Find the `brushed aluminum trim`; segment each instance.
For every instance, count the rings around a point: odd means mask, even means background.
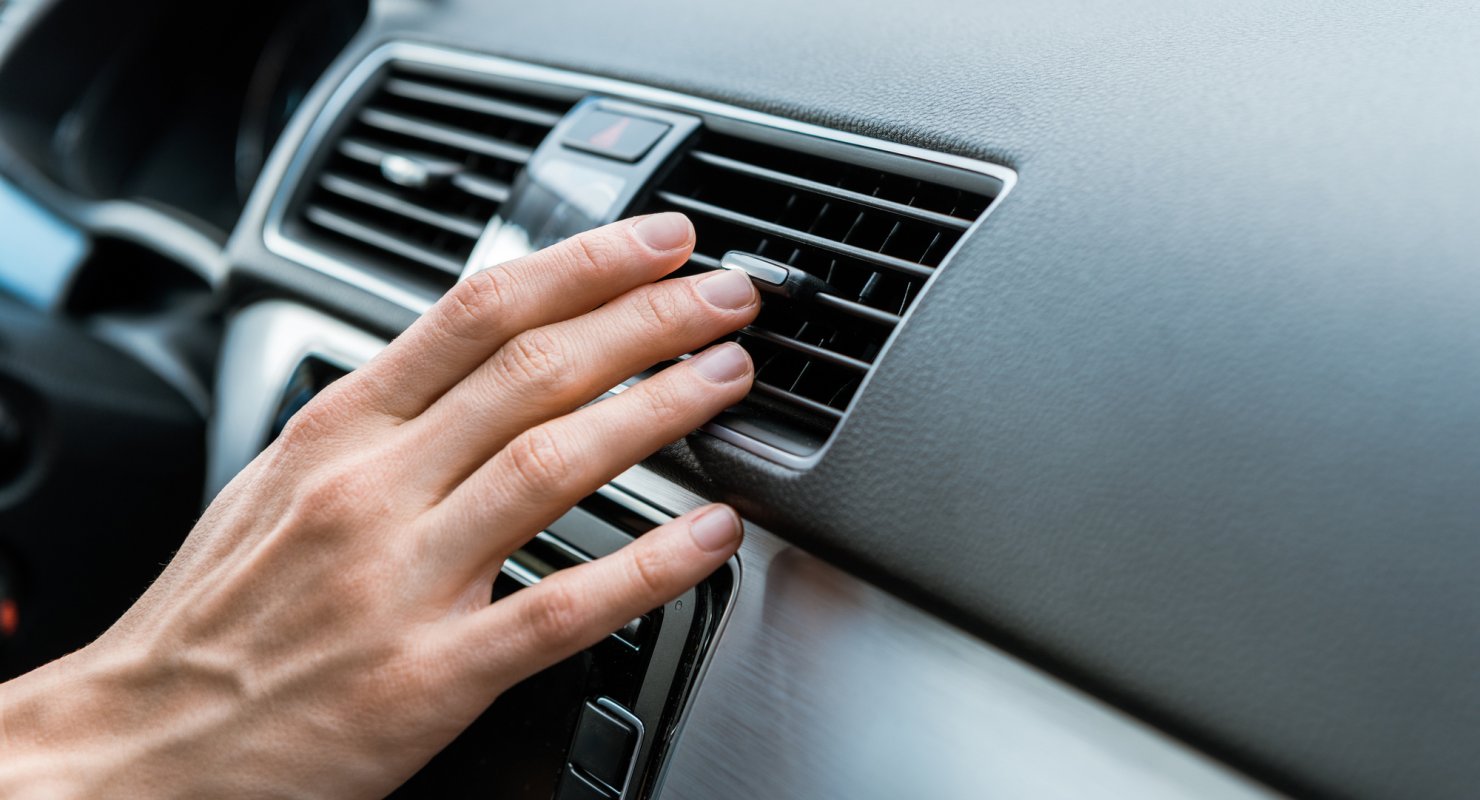
[[[284,230],[289,203],[336,121],[369,80],[392,62],[405,61],[523,82],[548,85],[634,101],[693,114],[724,118],[982,174],[1000,182],[1002,187],[988,207],[967,230],[921,287],[920,296],[927,292],[958,251],[1002,203],[1017,183],[1017,172],[997,164],[853,134],[639,84],[478,54],[402,41],[383,44],[366,55],[329,96],[295,150],[268,208],[263,238],[269,251],[386,299],[416,313],[424,313],[437,298],[347,264],[289,237]],[[841,419],[819,449],[805,456],[791,453],[714,422],[702,427],[704,432],[767,459],[797,470],[809,469],[824,457],[877,371],[868,369]],[[922,301],[918,296],[882,347],[873,367],[886,358],[899,332]],[[463,274],[477,269],[471,258]]]

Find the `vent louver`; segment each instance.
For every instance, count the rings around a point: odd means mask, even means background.
[[[652,195],[649,211],[676,210],[688,214],[697,228],[697,247],[686,273],[714,269],[727,251],[740,251],[803,270],[828,284],[825,291],[806,303],[766,294],[760,318],[737,336],[757,363],[756,387],[743,406],[720,423],[797,454],[818,447],[835,427],[888,339],[935,270],[1002,189],[995,178],[845,145],[836,145],[837,158],[706,131]]]
[[[420,277],[434,287],[449,287],[461,272],[486,224],[507,198],[514,179],[535,148],[571,106],[570,102],[402,69],[392,69],[351,116],[348,125],[329,144],[314,184],[297,210],[301,231],[319,247],[333,250],[345,261],[359,265],[371,263]]]

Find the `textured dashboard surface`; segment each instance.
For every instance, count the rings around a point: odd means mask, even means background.
[[[1020,172],[1021,184],[926,294],[823,462],[808,473],[790,473],[703,437],[692,440],[690,480],[709,495],[734,501],[748,516],[1029,654],[1129,708],[1288,788],[1354,796],[1469,796],[1480,774],[1480,268],[1475,176],[1480,175],[1480,21],[1471,2],[1194,4],[1183,2],[797,2],[596,4],[563,0],[532,4],[382,1],[361,49],[398,35],[633,80],[874,136],[1002,162]],[[234,258],[264,276],[289,272],[251,237],[266,202],[260,192],[233,244]],[[394,329],[406,316],[341,292],[355,316]]]

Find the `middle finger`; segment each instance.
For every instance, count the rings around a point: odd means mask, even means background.
[[[416,451],[439,454],[432,467],[421,472],[424,480],[446,492],[524,430],[569,412],[651,365],[696,349],[751,322],[759,311],[759,296],[744,272],[723,271],[639,287],[586,315],[520,333],[404,429]]]

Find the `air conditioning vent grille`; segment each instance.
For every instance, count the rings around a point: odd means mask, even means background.
[[[722,255],[734,249],[804,270],[829,285],[826,293],[807,303],[767,294],[759,319],[736,337],[752,354],[758,369],[755,390],[745,404],[751,414],[804,428],[817,443],[835,428],[895,328],[936,269],[996,197],[1000,182],[965,172],[954,182],[952,169],[931,169],[927,178],[899,157],[896,171],[888,158],[868,150],[867,158],[840,144],[840,158],[829,158],[706,130],[653,194],[649,211],[675,210],[687,213],[696,225],[698,246],[686,273],[718,268]]]
[[[353,264],[373,263],[406,274],[418,275],[434,286],[449,286],[463,268],[485,226],[506,199],[518,173],[538,145],[570,107],[570,102],[402,69],[392,69],[351,116],[348,124],[327,147],[313,185],[297,210],[302,233]]]

